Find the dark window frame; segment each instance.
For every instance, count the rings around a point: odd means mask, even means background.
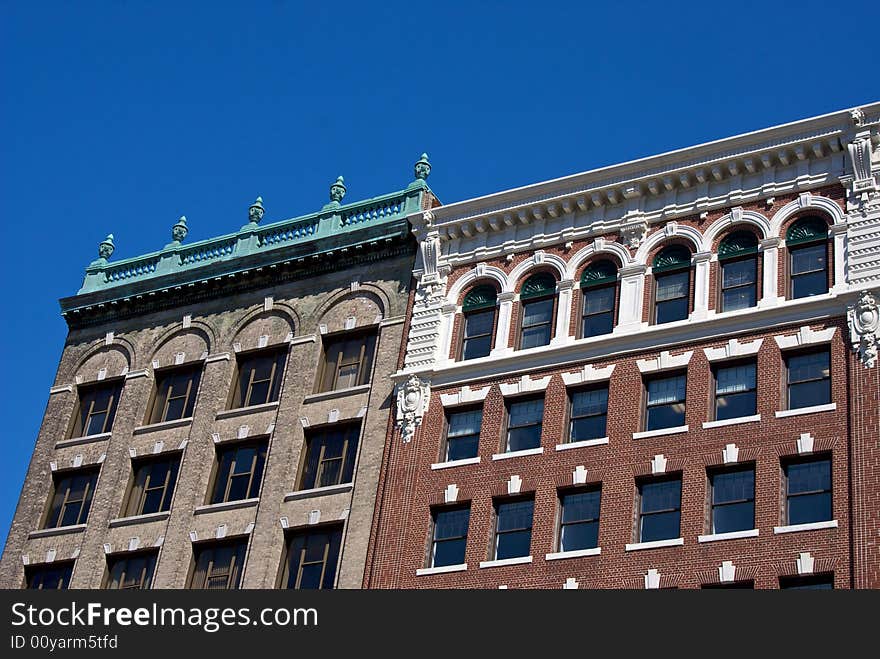
[[[349,484],[353,483],[354,480],[363,424],[359,422],[346,421],[334,424],[327,424],[308,428],[305,434],[305,449],[303,453],[303,462],[298,480],[298,491]],[[328,442],[333,438],[331,434],[341,432],[343,445],[341,455],[337,457],[325,457]],[[326,472],[326,464],[339,461],[338,482],[319,485]],[[310,468],[312,463],[313,452],[320,443],[320,448],[312,475]]]
[[[578,309],[577,338],[579,339],[597,336],[605,336],[612,333],[618,322],[620,285],[618,265],[611,259],[605,258],[599,258],[588,264],[582,271],[579,288],[578,303]],[[606,290],[612,290],[612,304],[610,310],[590,314],[586,314],[586,305],[588,294],[598,291]],[[584,331],[585,321],[588,316],[592,317],[601,316],[609,313],[611,317],[611,329],[607,332],[586,335]],[[615,273],[613,279],[609,276],[605,278],[601,278],[591,282],[584,282],[584,274],[588,269],[606,261],[614,267]]]
[[[760,239],[754,232],[747,229],[735,229],[726,234],[719,242],[718,255],[718,263],[717,308],[720,313],[726,312],[724,301],[724,293],[728,290],[735,290],[750,287],[754,287],[754,304],[734,310],[739,310],[749,308],[755,308],[760,300],[761,290],[761,262],[759,248]],[[754,280],[751,284],[747,284],[725,287],[724,278],[724,266],[729,264],[738,263],[745,261],[752,261],[754,269]],[[755,239],[755,246],[737,249],[723,253],[725,242],[739,234],[749,234]]]
[[[100,465],[90,465],[86,467],[57,471],[52,474],[52,489],[49,496],[48,503],[41,528],[46,529],[81,525],[87,523],[94,494],[101,471]],[[73,479],[83,476],[92,476],[93,480],[87,482],[84,488],[82,498],[72,501],[80,506],[76,516],[76,520],[71,524],[61,524],[66,515],[68,507],[72,502],[69,498]],[[57,499],[60,492],[60,484],[70,481],[65,489],[57,511],[57,517],[54,513]]]
[[[145,423],[149,425],[190,418],[192,417],[204,367],[203,361],[195,364],[182,365],[155,371],[155,384],[153,396]],[[188,375],[186,393],[182,396],[169,394],[174,393],[173,380],[178,377]],[[180,417],[168,418],[169,408],[172,400],[178,400],[182,398],[184,402]]]
[[[688,383],[687,370],[679,370],[661,371],[643,377],[643,387],[642,385],[643,396],[641,426],[645,432],[656,430],[679,427],[686,424],[687,418],[687,393]],[[658,403],[651,405],[649,399],[649,383],[655,381],[667,379],[679,378],[683,377],[685,381],[684,394],[684,398],[666,403]],[[649,409],[674,405],[680,403],[684,404],[685,408],[683,413],[682,424],[671,426],[665,426],[658,428],[648,428]]]
[[[107,555],[107,566],[106,575],[102,585],[102,589],[113,590],[143,590],[152,588],[152,584],[159,553],[159,549],[150,549],[150,550],[113,554]],[[141,559],[145,561],[140,571],[136,586],[124,586],[128,561],[136,561]],[[112,585],[114,579],[113,571],[120,565],[124,566],[118,578],[119,585],[115,589]]]
[[[803,299],[817,295],[826,294],[830,291],[832,285],[833,261],[833,241],[829,240],[828,221],[822,216],[814,214],[806,214],[798,217],[789,223],[785,234],[786,240],[785,295],[785,300]],[[815,248],[821,245],[824,247],[824,285],[824,291],[811,295],[794,296],[795,277],[803,277],[821,271],[815,270],[794,274],[794,257],[796,252]],[[801,223],[806,223],[811,219],[825,224],[826,230],[825,235],[818,237],[794,240],[790,237],[790,233]]]
[[[375,363],[375,355],[378,345],[379,334],[377,325],[372,325],[367,327],[327,334],[322,336],[322,346],[320,358],[319,376],[316,380],[316,393],[322,393],[341,390],[369,384],[372,379],[372,373]],[[342,387],[338,386],[340,382],[340,370],[357,365],[357,374],[355,378],[355,384]],[[357,360],[344,360],[345,348],[348,344],[355,344],[361,341]],[[331,364],[331,351],[335,353],[335,358]]]
[[[71,429],[68,434],[69,438],[90,437],[111,432],[119,400],[122,394],[124,386],[124,379],[116,378],[81,385],[77,387],[77,405],[72,422]],[[110,396],[107,407],[96,413],[94,407],[97,396],[101,391],[112,388],[113,392]],[[92,416],[98,414],[106,414],[99,432],[90,432],[86,434],[86,430],[90,428]],[[91,394],[95,394],[89,401],[85,400]],[[88,411],[84,408],[88,404]]]
[[[457,458],[454,460],[450,460],[450,438],[449,434],[452,427],[450,417],[459,414],[464,414],[473,413],[479,411],[480,415],[480,429],[476,434],[477,449],[475,455],[470,458],[479,457],[479,447],[482,428],[482,419],[484,408],[482,403],[475,405],[469,405],[445,408],[444,411],[442,439],[440,449],[440,462],[447,462],[461,460],[469,458]],[[458,442],[462,437],[467,438],[475,437],[473,433],[454,436],[452,439]]]
[[[635,535],[636,543],[657,542],[668,540],[674,540],[682,537],[681,524],[682,501],[683,495],[683,475],[680,471],[675,473],[639,478],[636,482],[636,514],[637,512]],[[679,482],[679,498],[677,507],[653,510],[647,512],[643,511],[644,503],[643,486],[675,481]],[[667,514],[676,512],[678,516],[678,534],[670,538],[661,538],[650,540],[643,539],[643,520],[648,516]]]
[[[783,504],[783,525],[790,526],[803,524],[818,523],[825,521],[831,521],[835,519],[834,508],[835,499],[834,490],[834,473],[833,454],[826,452],[821,452],[805,456],[793,456],[785,458],[781,461],[781,477]],[[828,489],[804,491],[790,494],[790,483],[789,466],[805,464],[827,462],[829,471],[829,485]],[[815,496],[827,494],[829,498],[829,516],[827,520],[815,520],[808,522],[791,522],[790,503],[792,498]]]
[[[522,558],[531,555],[531,546],[533,538],[534,518],[534,510],[535,498],[534,493],[528,493],[515,496],[510,496],[498,497],[493,500],[493,528],[490,560],[507,560],[498,558],[498,552],[501,537],[508,534],[528,532],[529,540],[529,549],[528,553],[521,556],[507,557],[508,558]],[[499,530],[500,513],[499,510],[501,506],[508,504],[524,503],[525,502],[531,503],[532,514],[531,515],[529,527],[518,527],[509,529]]]
[[[240,536],[217,541],[211,541],[194,543],[191,573],[187,581],[187,588],[209,590],[215,589],[232,590],[240,588],[248,553],[249,536]],[[215,556],[211,555],[206,561],[204,576],[200,580],[200,585],[196,583],[200,571],[199,564],[203,556],[208,552],[216,552],[227,548],[232,548],[229,564],[216,573],[212,572],[215,565]],[[208,588],[207,585],[211,580],[225,577],[226,585],[222,588]]]
[[[546,271],[532,272],[523,282],[521,290],[533,277],[547,275],[555,281],[554,289],[541,294],[529,295],[523,299],[521,291],[518,306],[519,304],[518,325],[515,346],[515,350],[536,348],[550,345],[554,337],[556,329],[556,318],[559,302],[558,287],[559,281],[553,273]],[[545,302],[552,299],[549,321],[544,321],[526,326],[525,321],[526,306],[530,304]],[[548,342],[527,348],[523,348],[523,330],[544,326],[548,326]]]
[[[215,456],[214,467],[208,494],[208,505],[243,501],[260,497],[262,482],[265,477],[265,466],[268,456],[268,437],[257,437],[244,440],[228,441],[215,445]],[[229,451],[240,451],[239,450],[254,447],[255,451],[249,471],[233,471],[239,466],[233,457],[223,487],[223,498],[217,499],[218,490],[222,473],[223,455]],[[234,478],[249,473],[247,491],[248,496],[240,499],[228,499]],[[259,482],[255,483],[255,475],[259,470]]]
[[[603,381],[584,386],[571,387],[567,389],[567,400],[565,426],[565,434],[562,444],[576,443],[572,436],[575,422],[579,419],[583,419],[604,416],[605,418],[605,430],[604,434],[585,440],[576,440],[579,441],[588,441],[594,439],[600,439],[608,436],[607,420],[608,412],[608,402],[610,391],[610,381]],[[604,413],[591,414],[586,414],[578,416],[574,416],[574,399],[576,395],[601,390],[605,390],[605,409]]]
[[[518,449],[515,451],[510,450],[510,429],[529,428],[536,426],[539,428],[539,437],[537,446],[532,448],[538,448],[542,446],[543,422],[546,404],[545,393],[543,392],[538,395],[526,395],[504,398],[504,417],[502,427],[502,436],[501,453],[508,453],[532,449]],[[521,403],[533,402],[540,400],[542,403],[542,411],[541,422],[512,426],[510,425],[511,406]]]
[[[498,311],[497,290],[494,285],[485,283],[473,285],[463,299],[461,318],[460,335],[455,356],[455,361],[465,361],[484,357],[489,355],[494,347],[497,325]],[[467,331],[469,319],[479,315],[487,314],[491,312],[492,316],[489,332],[476,334],[469,337]],[[489,337],[489,349],[485,355],[479,355],[471,357],[466,357],[467,341],[482,338]],[[473,293],[491,288],[493,292],[493,302],[476,303],[469,306],[468,298]]]
[[[833,380],[831,350],[830,345],[825,344],[821,345],[817,345],[798,350],[789,350],[783,352],[783,368],[785,409],[789,410],[804,409],[815,405],[792,407],[791,402],[791,393],[793,385],[805,384],[811,382],[827,381],[828,397],[826,403],[818,403],[819,405],[833,403]],[[828,377],[812,378],[793,382],[791,378],[790,359],[821,353],[827,354],[828,372]]]
[[[661,249],[654,258],[652,268],[651,302],[649,320],[649,325],[659,325],[688,319],[693,311],[694,305],[693,293],[694,277],[693,254],[690,248],[685,245],[674,243]],[[688,275],[684,296],[659,301],[657,297],[659,289],[659,279],[668,276],[684,274]],[[687,310],[684,317],[661,322],[658,321],[659,304],[663,304],[678,299],[687,299]],[[671,266],[657,266],[656,263],[663,253],[673,248],[680,248],[688,252],[689,258],[687,262]]]
[[[600,482],[581,486],[560,488],[557,491],[558,522],[556,531],[555,546],[559,552],[575,551],[598,548],[600,546],[599,539],[599,533],[601,521],[602,503],[602,487]],[[598,510],[595,518],[586,518],[565,522],[565,497],[584,494],[598,494]],[[564,533],[566,526],[585,525],[592,524],[596,526],[596,544],[592,547],[566,550],[563,546]]]
[[[757,474],[755,462],[739,463],[735,465],[711,467],[707,469],[708,525],[709,534],[714,534],[755,530],[756,526],[756,508],[755,504],[756,496],[756,478]],[[751,498],[730,500],[719,503],[715,503],[715,478],[720,475],[747,471],[752,471],[752,489]],[[740,505],[744,503],[751,503],[752,509],[752,525],[746,529],[737,529],[733,531],[716,531],[716,509],[722,507]]]
[[[726,361],[714,362],[711,365],[711,420],[715,421],[735,419],[758,414],[758,367],[757,358],[746,358]],[[736,367],[754,365],[755,377],[754,387],[743,391],[739,391],[731,393],[718,394],[718,371]],[[741,395],[747,393],[754,393],[754,411],[747,415],[742,415],[735,417],[728,417],[724,419],[719,419],[718,410],[718,399],[728,396]]]
[[[65,590],[69,589],[73,571],[75,564],[75,560],[59,561],[49,563],[42,563],[29,565],[25,566],[24,589],[33,590],[50,590],[44,587],[45,578],[55,572],[64,572],[62,578],[58,580],[58,585],[51,590]]]
[[[170,510],[179,475],[182,458],[182,453],[178,451],[163,454],[153,455],[141,458],[134,458],[131,465],[132,469],[132,474],[121,516],[129,517],[161,512],[165,512]],[[142,512],[150,492],[162,490],[159,510],[148,513]],[[158,486],[152,483],[152,466],[163,462],[169,463],[169,467],[166,472],[164,481]],[[151,470],[144,474],[142,487],[138,485],[141,471]],[[176,461],[176,465],[170,464]],[[140,488],[140,493],[136,494]]]
[[[290,529],[285,532],[284,549],[282,556],[282,565],[279,573],[278,588],[285,589],[300,589],[302,583],[304,568],[313,565],[321,564],[320,589],[335,589],[339,570],[339,561],[341,553],[344,529],[343,524],[336,523]],[[322,560],[318,561],[313,560],[305,561],[309,548],[308,539],[324,536],[328,539],[324,544]],[[294,543],[300,538],[305,538],[304,544],[299,550],[299,559],[296,564],[296,573],[292,574],[294,556],[292,552]],[[291,578],[294,579],[291,587]]]
[[[241,409],[258,405],[272,403],[280,400],[282,382],[289,357],[289,344],[242,352],[236,354],[236,369],[229,409]],[[252,402],[254,389],[256,366],[251,366],[247,385],[243,386],[242,378],[245,364],[262,359],[272,359],[271,368],[269,379],[256,380],[257,383],[269,382],[265,401],[259,402]]]
[[[447,567],[453,565],[461,565],[466,563],[467,542],[470,526],[471,501],[467,501],[450,505],[434,506],[431,510],[431,539],[427,561],[427,567],[431,568],[436,567]],[[447,513],[453,513],[465,511],[466,510],[468,514],[468,520],[465,530],[464,535],[455,535],[445,536],[441,538],[437,538],[438,520],[438,516]],[[464,541],[464,546],[462,556],[462,560],[458,563],[445,563],[437,566],[436,561],[438,543],[447,543]]]

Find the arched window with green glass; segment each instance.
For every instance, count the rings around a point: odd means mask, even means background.
[[[614,325],[616,293],[617,289],[617,266],[610,260],[604,259],[593,262],[584,269],[580,281],[580,286],[582,295],[581,308],[581,338],[601,335],[611,333]]]
[[[524,283],[520,291],[521,311],[520,334],[518,348],[523,349],[537,347],[549,344],[551,339],[556,295],[556,281],[552,274],[544,271],[531,276]]]
[[[672,245],[660,251],[654,259],[652,266],[652,272],[655,284],[654,303],[652,322],[656,324],[660,324],[687,319],[690,308],[691,253],[684,245]]]
[[[821,217],[809,216],[798,220],[790,226],[786,234],[786,245],[789,256],[789,299],[797,299],[827,293],[828,289],[828,225]]]
[[[740,230],[730,234],[721,241],[718,251],[718,257],[720,269],[720,311],[724,312],[753,307],[757,305],[758,239],[752,231]]]
[[[465,297],[462,305],[463,317],[463,326],[460,359],[465,360],[488,356],[492,347],[493,332],[495,324],[497,293],[495,287],[489,284],[481,284],[471,289]]]

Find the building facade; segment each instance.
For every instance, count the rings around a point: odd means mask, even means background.
[[[397,374],[396,426],[385,447],[364,584],[368,588],[699,588],[880,587],[880,366],[877,359],[880,291],[880,104],[874,104],[416,213],[410,216],[419,244],[405,353]]]
[[[88,266],[81,291],[60,301],[69,332],[0,566],[0,587],[65,588],[356,588],[361,586],[393,384],[389,377],[398,367],[415,247],[406,217],[438,203],[425,184],[431,168],[425,155],[415,164],[415,179],[406,189],[352,204],[342,204],[346,188],[341,176],[330,188],[331,201],[318,212],[267,225],[261,199],[249,207],[248,223],[236,233],[187,245],[185,217],[172,228],[172,242],[156,253],[114,262],[112,235],[100,245],[99,258]]]

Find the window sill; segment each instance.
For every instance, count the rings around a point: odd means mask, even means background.
[[[210,504],[199,506],[194,509],[193,514],[200,514],[221,511],[237,509],[255,506],[259,503],[259,498],[248,499]]]
[[[288,493],[284,496],[284,502],[288,501],[347,492],[351,491],[354,484],[350,482],[341,484],[335,485],[296,491]]]
[[[526,456],[543,454],[543,447],[536,447],[538,448],[527,449],[516,451],[501,453],[492,455],[492,460],[494,461]]]
[[[600,547],[562,552],[549,553],[545,555],[545,560],[557,560],[600,555],[602,551]]]
[[[72,525],[42,529],[31,531],[28,535],[28,539],[35,538],[46,537],[60,535],[70,534],[83,532],[86,528],[86,524],[78,524],[76,525]]]
[[[112,432],[107,432],[98,434],[62,440],[55,443],[55,448],[61,448],[69,446],[73,446],[83,444],[102,441],[110,439]]]
[[[684,433],[689,431],[689,425],[679,426],[659,429],[632,433],[632,439],[636,440],[653,437],[676,434]]]
[[[479,563],[479,568],[487,568],[532,563],[533,558],[530,554],[529,556],[517,557],[505,559],[500,559],[485,561]]]
[[[226,410],[218,411],[215,416],[216,419],[220,419],[231,418],[248,414],[277,409],[279,405],[279,401],[274,401],[268,403]]]
[[[146,523],[154,521],[166,520],[170,515],[170,511],[160,511],[154,513],[144,514],[113,519],[109,521],[108,526],[111,528],[131,525],[141,523]]]
[[[473,458],[462,459],[431,464],[431,469],[436,470],[468,465],[479,464],[482,459],[478,456]]]
[[[131,434],[135,435],[142,434],[167,429],[186,426],[192,424],[193,417],[190,416],[185,418],[151,424],[135,427]]]
[[[704,543],[754,537],[759,537],[759,529],[751,529],[749,530],[703,535],[698,536],[698,543]]]
[[[838,528],[838,520],[832,520],[817,522],[794,525],[782,526],[774,527],[774,534],[780,534],[797,532],[815,530],[834,528]]]
[[[705,422],[702,424],[702,428],[705,429],[756,422],[761,421],[761,415],[759,414],[752,415],[727,419]]]
[[[801,415],[829,411],[833,411],[837,409],[836,403],[828,403],[830,404],[825,404],[787,410],[784,410],[775,412],[776,418],[781,418]]]
[[[609,437],[599,438],[574,442],[570,442],[556,445],[555,450],[558,451],[587,447],[592,446],[605,445],[609,443]]]
[[[647,542],[632,543],[625,546],[625,551],[634,551],[668,547],[679,546],[684,545],[684,539],[680,537],[678,538]]]
[[[418,576],[422,576],[465,571],[467,570],[467,563],[453,565],[437,567],[423,568],[417,569],[416,574]]]
[[[314,402],[363,393],[370,391],[371,384],[367,382],[367,384],[324,392],[314,394],[304,397],[303,403],[307,403]]]

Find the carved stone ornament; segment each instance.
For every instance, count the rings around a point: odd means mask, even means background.
[[[872,171],[872,142],[870,132],[866,130],[857,134],[854,140],[847,145],[854,176],[853,185],[853,193],[865,193],[875,191],[877,186]]]
[[[186,237],[188,233],[188,229],[185,216],[181,216],[177,222],[172,228],[172,240],[178,242],[182,242]]]
[[[113,235],[109,234],[106,239],[99,244],[99,257],[103,259],[109,259],[112,255],[115,249],[113,241]]]
[[[620,228],[620,242],[631,249],[636,249],[644,242],[648,228],[645,220],[637,220],[623,223]]]
[[[856,303],[848,307],[847,317],[850,330],[850,334],[853,350],[859,353],[860,358],[865,367],[870,368],[876,366],[878,353],[878,340],[880,340],[880,309],[874,295],[868,291],[862,291]]]
[[[425,180],[430,174],[431,170],[431,166],[429,162],[427,153],[423,153],[418,161],[414,164],[414,175],[417,180]]]
[[[330,196],[331,202],[340,203],[344,197],[346,192],[346,188],[343,177],[339,176],[334,184],[331,185],[330,190]]]
[[[261,197],[258,196],[253,204],[249,208],[249,221],[254,224],[258,224],[263,219],[264,213],[264,209]]]
[[[398,386],[396,418],[404,443],[411,442],[417,427],[421,422],[424,415],[427,410],[430,392],[430,386],[428,382],[424,382],[417,375],[411,375],[407,380]]]

